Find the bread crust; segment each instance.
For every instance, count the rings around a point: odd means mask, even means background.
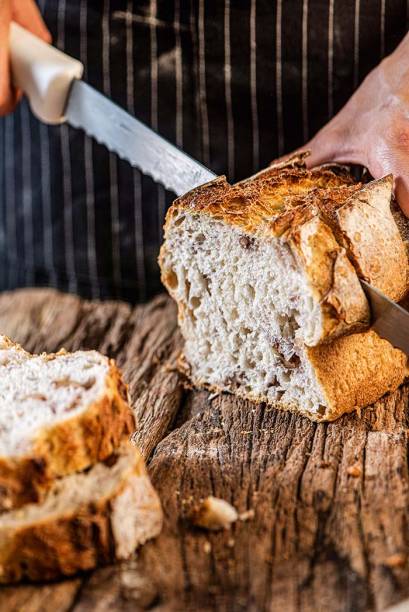
[[[369,306],[357,276],[344,248],[339,245],[330,227],[318,216],[314,216],[293,231],[289,237],[289,243],[301,266],[306,273],[309,285],[316,302],[320,305],[321,315],[321,325],[315,325],[316,333],[310,337],[304,336],[305,344],[311,346],[315,346],[333,339],[343,334],[365,329],[369,323],[370,315]]]
[[[182,353],[178,361],[178,370],[198,388],[205,388],[212,392],[228,392],[247,400],[266,403],[277,409],[289,411],[305,416],[316,422],[336,420],[343,414],[368,406],[387,393],[395,391],[409,376],[408,359],[403,352],[392,347],[390,343],[382,339],[374,331],[370,330],[365,332],[344,336],[335,340],[330,344],[325,344],[315,347],[306,347],[307,355],[327,404],[318,413],[305,410],[301,404],[278,401],[272,402],[266,395],[247,392],[242,386],[229,383],[222,386],[210,385],[194,376],[188,363]]]
[[[395,348],[387,341],[381,338],[372,330],[339,338],[329,345],[323,345],[315,347],[306,347],[307,355],[327,402],[327,409],[325,413],[325,420],[334,420],[344,413],[350,412],[358,408],[370,405],[386,393],[396,390],[405,381],[409,373],[407,356],[401,351]]]
[[[399,301],[405,296],[407,289],[407,259],[405,245],[402,239],[391,210],[390,203],[392,197],[393,181],[392,175],[388,175],[378,181],[371,182],[356,193],[336,212],[337,221],[350,258],[358,272],[359,276],[377,288],[394,301]]]
[[[86,411],[69,419],[43,429],[35,441],[27,454],[16,457],[0,457],[0,510],[4,511],[19,507],[30,502],[40,502],[56,478],[83,470],[97,462],[105,460],[123,441],[128,439],[135,429],[135,420],[128,403],[127,388],[114,361],[110,359],[104,394],[90,405]]]
[[[305,342],[304,349],[326,403],[317,413],[310,412],[301,406],[278,401],[270,402],[266,396],[249,393],[236,383],[214,386],[196,378],[184,360],[180,360],[180,369],[195,385],[217,391],[228,391],[247,399],[270,403],[279,409],[291,410],[317,421],[332,421],[344,413],[369,405],[386,393],[397,389],[408,376],[407,356],[369,329],[369,308],[358,278],[363,278],[395,300],[400,299],[407,291],[408,264],[404,240],[391,211],[392,177],[388,176],[364,185],[355,182],[345,169],[329,165],[311,171],[305,170],[304,154],[266,169],[232,187],[223,176],[180,197],[168,211],[165,227],[165,236],[171,228],[173,219],[184,213],[206,215],[239,229],[245,234],[262,240],[272,236],[279,237],[287,242],[305,274],[317,302],[321,306],[322,326],[319,334]],[[165,265],[166,240],[160,258],[163,282],[172,295],[172,275]],[[183,305],[179,303],[179,318],[183,315]]]
[[[369,306],[359,281],[360,276],[396,300],[405,293],[408,264],[404,245],[390,210],[392,182],[391,176],[363,185],[355,182],[345,170],[327,166],[310,171],[305,168],[304,153],[262,171],[253,177],[232,186],[222,176],[207,184],[197,188],[177,199],[167,213],[165,225],[165,238],[172,225],[172,220],[185,210],[190,214],[206,215],[238,229],[245,234],[262,240],[272,236],[279,237],[288,244],[296,257],[319,306],[321,317],[321,329],[312,338],[305,338],[306,345],[315,346],[345,334],[363,330],[369,326]],[[170,272],[164,264],[166,249],[165,240],[159,259],[162,271],[162,281],[172,294]]]
[[[12,524],[5,525],[0,522],[0,583],[15,583],[23,580],[40,581],[51,580],[64,576],[70,576],[80,571],[89,570],[117,559],[127,559],[138,546],[160,533],[163,519],[160,501],[151,484],[139,452],[135,448],[129,454],[127,465],[113,491],[99,498],[58,513],[48,512],[39,520],[32,520],[26,516],[26,508],[14,512],[22,515]],[[126,520],[128,529],[122,527]]]

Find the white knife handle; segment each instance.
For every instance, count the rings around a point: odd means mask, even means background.
[[[32,111],[39,119],[46,123],[55,124],[64,122],[64,112],[69,91],[73,79],[80,79],[83,73],[83,66],[81,62],[67,55],[41,40],[15,23],[11,23],[10,32],[10,46],[12,77],[14,85],[23,90],[29,100]]]

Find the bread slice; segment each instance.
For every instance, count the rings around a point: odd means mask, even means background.
[[[107,464],[99,463],[86,472],[67,476],[55,482],[41,503],[27,505],[20,509],[4,513],[0,517],[0,583],[15,583],[24,579],[43,581],[71,575],[81,570],[88,570],[116,559],[127,559],[138,546],[159,534],[162,524],[162,512],[158,497],[151,484],[142,459],[137,449],[128,442],[112,456]]]
[[[94,351],[79,351],[75,353],[60,352],[56,354],[31,355],[4,336],[0,336],[0,510],[12,509],[30,501],[40,501],[55,478],[85,469],[110,455],[135,429],[133,416],[127,401],[127,390],[113,361]]]
[[[344,412],[369,404],[402,382],[407,373],[406,356],[368,330],[370,311],[358,277],[364,278],[397,301],[406,293],[408,268],[405,246],[391,212],[392,176],[366,184],[356,183],[344,169],[326,166],[308,172],[302,156],[265,170],[247,180],[231,187],[223,176],[178,198],[168,212],[165,227],[165,240],[159,255],[163,282],[178,304],[180,326],[185,340],[185,369],[195,384],[233,392],[242,396],[299,412],[317,420],[333,420]]]

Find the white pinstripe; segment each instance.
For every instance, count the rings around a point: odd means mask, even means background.
[[[175,0],[174,19],[175,43],[176,48],[175,63],[176,95],[176,143],[179,147],[183,148],[183,76],[182,55],[181,34],[180,11],[180,0]]]
[[[328,117],[329,119],[333,116],[334,112],[333,85],[333,68],[334,46],[334,0],[329,0],[328,32]]]
[[[41,168],[41,190],[43,221],[43,250],[44,264],[50,275],[50,283],[53,287],[57,285],[57,279],[55,270],[54,257],[53,231],[52,216],[51,176],[50,175],[50,148],[48,128],[40,121],[39,125]],[[39,8],[44,17],[46,4],[46,0],[39,0]]]
[[[230,21],[230,0],[225,0],[224,11],[224,59],[225,99],[227,118],[227,138],[228,160],[228,170],[229,178],[233,181],[235,174],[235,145],[234,122],[232,107],[231,74]]]
[[[68,126],[63,124],[60,129],[61,141],[61,152],[63,168],[63,189],[64,211],[64,228],[65,250],[65,263],[68,280],[68,285],[69,291],[77,292],[77,283],[75,271],[75,257],[73,231],[72,186],[70,151]],[[60,0],[58,7],[58,29],[57,46],[64,49],[65,37],[65,16],[66,4],[65,0]]]
[[[150,41],[151,45],[150,52],[151,82],[151,125],[154,130],[158,130],[158,65],[156,24],[157,16],[157,0],[150,0],[150,15],[151,19],[150,28]],[[163,186],[157,183],[157,201],[158,223],[158,241],[161,242],[162,238],[162,228],[165,212],[165,191]]]
[[[158,130],[158,74],[157,51],[157,43],[156,26],[151,22],[150,29],[150,57],[151,79],[151,125],[154,130]],[[157,17],[157,0],[150,0],[150,15],[152,19]]]
[[[196,26],[196,14],[192,7],[192,2],[189,18],[189,30],[192,42],[192,51],[193,49],[192,64],[193,74],[195,78],[193,92],[194,92],[195,114],[195,125],[200,134],[200,144],[197,151],[196,156],[199,157],[203,154],[202,130],[201,107],[201,102],[200,97],[201,93],[199,63],[199,47],[198,38],[199,40],[198,29]]]
[[[121,285],[121,269],[120,236],[119,205],[117,177],[117,156],[110,152],[109,157],[110,191],[112,248],[113,268],[113,275],[114,291],[117,293]],[[104,0],[102,24],[103,49],[102,56],[103,78],[103,89],[105,94],[111,98],[110,61],[110,26],[109,22],[110,16],[110,0]]]
[[[380,25],[381,51],[381,57],[382,59],[385,55],[385,20],[386,4],[386,0],[381,0],[381,21]]]
[[[64,210],[64,225],[65,247],[65,257],[66,269],[69,283],[68,286],[70,292],[77,292],[77,282],[75,270],[75,257],[74,246],[72,208],[72,179],[68,125],[61,125],[61,148],[63,172],[63,188]]]
[[[126,66],[127,82],[127,108],[130,113],[134,115],[135,113],[134,98],[134,81],[133,58],[133,14],[132,10],[133,4],[133,0],[128,0],[125,18],[126,28],[126,54],[127,62]]]
[[[33,226],[33,212],[32,189],[31,156],[31,144],[30,121],[28,105],[25,100],[20,106],[21,131],[22,143],[22,195],[23,217],[24,247],[24,258],[25,284],[32,284],[34,279],[33,275],[34,269],[34,249]]]
[[[259,168],[259,126],[258,115],[257,92],[257,67],[256,60],[257,42],[256,38],[257,30],[257,23],[256,4],[257,0],[251,0],[250,17],[250,78],[251,100],[252,125],[253,145],[253,171],[256,172]]]
[[[15,165],[14,142],[14,115],[12,114],[4,119],[5,123],[5,149],[7,153],[4,158],[5,172],[5,192],[6,220],[7,247],[9,259],[11,263],[8,267],[8,278],[9,286],[14,287],[17,283],[17,277],[16,277],[18,262],[17,235],[15,185]]]
[[[198,39],[199,71],[199,96],[200,104],[201,126],[202,135],[203,159],[204,164],[208,166],[210,163],[209,127],[207,104],[206,79],[205,39],[204,17],[205,5],[204,0],[199,0],[199,6],[198,29],[199,35]]]
[[[54,250],[53,237],[51,183],[50,168],[50,159],[49,140],[48,127],[42,123],[39,124],[40,136],[41,175],[41,189],[43,220],[43,254],[46,269],[49,271],[51,284],[55,286],[57,282],[55,271],[54,258]]]
[[[146,296],[146,283],[144,263],[143,217],[142,214],[142,200],[141,177],[139,171],[133,170],[132,174],[133,184],[135,231],[135,250],[137,274],[140,300],[144,300]],[[135,114],[134,91],[133,49],[133,14],[132,12],[133,0],[128,0],[126,16],[126,50],[127,72],[127,107],[129,112],[134,115]]]
[[[166,203],[165,190],[162,185],[158,184],[157,198],[158,198],[157,202],[158,212],[158,233],[159,247],[161,243],[163,238],[163,226],[165,217],[166,209]]]
[[[84,133],[84,152],[85,174],[86,196],[87,228],[87,257],[91,294],[93,299],[100,298],[101,294],[98,279],[97,255],[96,251],[95,204],[95,194],[93,168],[93,155],[92,142],[91,138]],[[87,65],[88,60],[87,45],[87,0],[81,0],[80,7],[80,58],[84,65],[84,77],[86,81],[88,74]]]
[[[302,17],[302,107],[303,129],[303,138],[304,142],[307,142],[309,138],[308,103],[308,0],[303,0]]]
[[[354,28],[354,89],[358,88],[359,80],[359,69],[360,51],[359,47],[360,35],[360,0],[355,0]]]
[[[276,94],[277,127],[277,142],[278,154],[282,155],[284,151],[284,136],[283,113],[282,81],[282,0],[277,0],[276,17]]]

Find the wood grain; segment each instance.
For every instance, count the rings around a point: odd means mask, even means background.
[[[409,596],[409,562],[408,385],[381,400],[370,408],[328,424],[314,424],[303,418],[224,395],[213,397],[206,392],[187,390],[174,366],[181,345],[173,304],[162,295],[146,306],[133,308],[121,303],[92,303],[48,290],[24,290],[0,296],[0,329],[31,351],[96,348],[118,359],[128,382],[139,426],[135,436],[149,462],[150,474],[162,500],[166,518],[164,531],[156,541],[148,544],[130,561],[119,566],[97,569],[94,573],[53,585],[25,586],[0,590],[0,609],[30,611],[197,610],[348,611],[381,610]],[[191,527],[186,517],[191,504],[210,493],[229,501],[241,512],[253,510],[255,517],[237,521],[230,531],[213,533]]]

